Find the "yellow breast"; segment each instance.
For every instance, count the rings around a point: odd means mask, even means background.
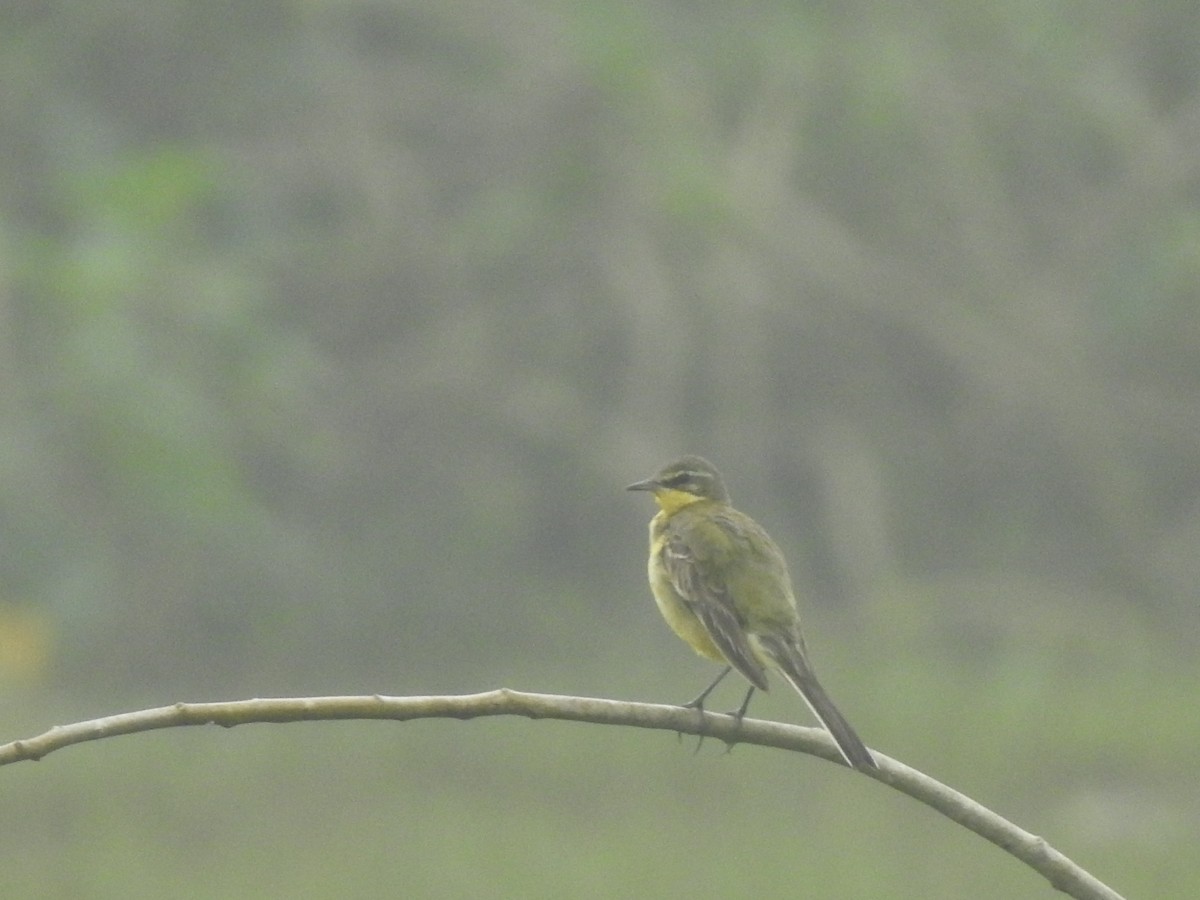
[[[650,549],[648,565],[648,573],[651,589],[660,613],[674,632],[700,655],[716,662],[726,662],[725,658],[713,642],[699,619],[694,615],[675,590],[661,558],[664,541],[663,527],[664,513],[659,512],[650,523]]]

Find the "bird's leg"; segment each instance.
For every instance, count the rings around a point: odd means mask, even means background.
[[[737,720],[739,726],[744,718],[752,697],[756,689],[755,685],[751,685],[747,692],[743,701],[737,709],[728,713]],[[726,741],[726,754],[731,753],[737,741]]]
[[[747,692],[743,701],[737,710],[731,712],[730,714],[734,716],[740,724],[746,713],[752,697],[757,688],[752,684]]]
[[[727,676],[732,669],[732,666],[726,666],[710,684],[698,695],[692,700],[682,705],[685,708],[693,708],[698,710],[703,722],[704,712],[704,702],[721,681]],[[704,739],[704,735],[701,734],[693,753],[698,753]]]
[[[703,713],[705,701],[712,692],[718,685],[729,673],[732,669],[732,666],[726,666],[723,670],[714,680],[714,681],[692,700],[682,705],[685,708],[694,708],[699,710]]]

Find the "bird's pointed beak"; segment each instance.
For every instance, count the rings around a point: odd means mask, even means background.
[[[650,478],[628,485],[625,489],[629,491],[653,491],[659,488],[658,482],[654,478]]]

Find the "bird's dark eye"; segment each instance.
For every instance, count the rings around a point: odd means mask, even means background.
[[[672,488],[680,488],[690,483],[692,479],[691,473],[685,472],[681,472],[670,476],[662,482],[665,487]]]

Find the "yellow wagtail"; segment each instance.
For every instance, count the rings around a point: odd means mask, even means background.
[[[755,688],[768,690],[767,670],[776,670],[798,691],[821,723],[829,731],[849,767],[865,770],[878,768],[875,759],[820,685],[807,659],[789,573],[783,555],[768,533],[749,517],[733,508],[721,477],[712,464],[697,456],[686,456],[669,464],[651,478],[629,485],[627,490],[651,491],[660,509],[650,524],[649,580],[658,608],[670,627],[700,655],[727,666],[710,686],[687,705],[703,709],[703,701],[733,667],[752,684],[736,716],[743,717]]]

